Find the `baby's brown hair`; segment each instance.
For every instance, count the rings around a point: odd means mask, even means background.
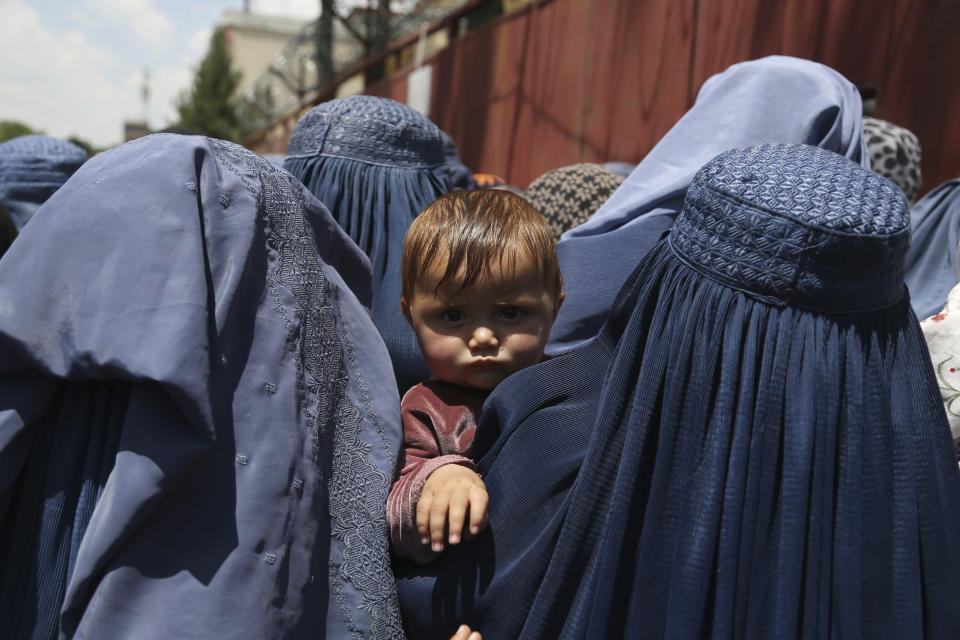
[[[409,301],[423,272],[446,259],[446,267],[436,289],[449,282],[458,282],[461,290],[472,285],[482,276],[493,277],[491,266],[496,259],[502,273],[513,269],[518,252],[522,252],[533,260],[554,299],[558,299],[562,290],[562,281],[553,234],[545,218],[524,198],[504,190],[478,189],[469,191],[454,191],[441,196],[424,210],[413,222],[406,235],[402,258],[402,295]]]

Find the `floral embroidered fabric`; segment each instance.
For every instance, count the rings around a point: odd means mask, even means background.
[[[960,460],[960,284],[951,291],[941,312],[922,321],[921,325],[927,344],[935,371],[955,446]]]
[[[331,552],[329,585],[353,639],[365,638],[364,626],[358,624],[347,596],[349,589],[358,591],[362,599],[361,609],[370,615],[370,638],[404,638],[389,557],[385,507],[391,479],[373,463],[369,455],[372,446],[361,437],[365,419],[371,422],[388,459],[396,457],[367,392],[363,410],[352,402],[345,389],[351,383],[365,386],[356,362],[352,360],[352,344],[341,317],[335,288],[331,287],[313,248],[314,243],[304,213],[304,188],[292,188],[286,173],[244,149],[214,141],[223,166],[234,169],[224,155],[240,156],[247,172],[258,176],[263,193],[259,197],[271,205],[265,208],[269,232],[268,243],[277,256],[277,266],[269,275],[268,289],[276,302],[275,308],[287,328],[289,352],[297,367],[297,379],[314,440],[313,455],[318,467],[323,467],[324,442],[333,441],[332,469],[328,484],[332,536],[343,543],[343,558],[338,560]],[[281,302],[277,287],[290,290],[298,302],[292,315]],[[252,195],[257,198],[257,189],[237,172]]]

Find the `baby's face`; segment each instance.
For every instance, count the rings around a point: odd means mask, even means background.
[[[445,264],[438,265],[423,275],[411,300],[403,300],[404,311],[416,334],[427,365],[436,378],[459,385],[482,389],[492,389],[507,376],[540,361],[560,303],[546,287],[540,274],[530,257],[518,257],[511,273],[495,273],[493,278],[481,278],[471,286],[458,291],[458,283],[446,284],[434,293],[444,272]]]

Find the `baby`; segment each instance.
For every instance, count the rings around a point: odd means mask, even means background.
[[[479,533],[486,524],[488,494],[471,458],[477,416],[488,393],[510,374],[541,361],[549,333],[564,297],[553,235],[546,220],[524,199],[506,191],[485,189],[447,193],[425,209],[414,221],[406,236],[402,259],[402,311],[413,328],[432,378],[408,390],[401,403],[404,435],[403,466],[388,499],[388,518],[394,552],[422,564],[434,560],[447,542],[454,545]]]

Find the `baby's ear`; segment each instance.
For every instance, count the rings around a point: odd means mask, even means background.
[[[401,296],[401,309],[403,314],[408,321],[412,324],[411,316],[409,307],[406,300],[404,296]]]
[[[555,321],[557,317],[559,311],[564,301],[565,297],[565,292],[561,291],[558,296],[556,302],[554,306],[553,315],[553,320]]]

